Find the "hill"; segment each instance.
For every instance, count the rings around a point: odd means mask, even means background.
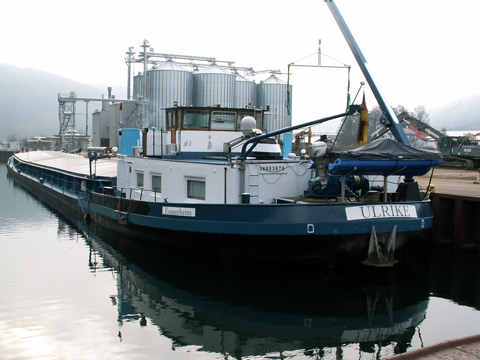
[[[430,111],[429,110],[430,120],[430,125],[439,130],[445,129],[449,131],[472,130],[480,130],[480,117],[478,110],[480,107],[480,94],[476,94],[453,102],[444,106],[436,108]]]
[[[94,97],[98,98],[107,93],[107,85],[87,85],[52,73],[30,68],[20,68],[12,65],[0,64],[0,141],[5,140],[7,136],[15,135],[19,139],[36,135],[53,135],[59,133],[58,104],[57,93],[67,94],[74,90],[79,97]],[[439,130],[445,129],[450,130],[480,130],[480,116],[477,111],[480,106],[480,93],[459,100],[438,108],[428,110],[431,125]],[[85,126],[84,116],[85,110],[84,102],[77,103],[77,130],[82,133]],[[95,109],[100,107],[100,103],[90,103],[89,108],[89,118],[91,122],[91,115]],[[126,92],[126,88],[115,87],[112,92],[119,97]]]
[[[98,98],[107,93],[107,85],[87,85],[52,73],[30,68],[22,68],[6,64],[0,64],[0,141],[5,140],[7,136],[14,136],[21,139],[35,135],[42,135],[49,136],[59,133],[58,105],[57,93],[67,94],[74,90],[78,96]],[[85,107],[84,103],[77,103],[77,127],[80,133],[85,126],[84,119]],[[89,119],[96,107],[100,107],[99,102],[89,106]]]

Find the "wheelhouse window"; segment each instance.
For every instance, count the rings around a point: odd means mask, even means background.
[[[204,107],[200,108],[184,107],[167,109],[166,122],[167,129],[171,131],[180,129],[187,130],[216,130],[231,131],[240,130],[240,124],[242,119],[246,116],[252,116],[256,121],[256,128],[263,130],[264,128],[263,122],[264,112],[260,110],[251,109],[247,108],[243,109],[219,108],[213,108]]]
[[[212,111],[211,128],[213,130],[235,130],[235,126],[236,114],[235,112],[224,112],[214,111],[213,113]]]
[[[152,190],[154,190],[156,192],[161,193],[161,176],[159,175],[152,175]]]
[[[206,199],[205,188],[205,181],[201,180],[187,179],[187,198],[189,199],[200,200],[204,200]]]
[[[208,111],[198,110],[186,110],[184,114],[183,125],[183,129],[209,129],[209,120],[210,114]]]
[[[238,114],[237,127],[238,130],[242,129],[241,128],[241,122],[244,117],[249,116],[253,117],[256,121],[256,128],[262,130],[263,130],[262,115],[261,111],[256,113],[252,112],[250,113],[242,112]]]
[[[138,172],[136,173],[137,181],[137,187],[139,188],[143,188],[144,186],[144,176],[143,172]]]

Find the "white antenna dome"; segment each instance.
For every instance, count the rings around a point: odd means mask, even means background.
[[[246,136],[251,136],[253,130],[255,129],[256,125],[256,121],[253,117],[249,116],[247,116],[243,118],[241,122],[241,130],[245,137]]]

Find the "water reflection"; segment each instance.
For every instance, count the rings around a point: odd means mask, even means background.
[[[350,344],[358,344],[358,352],[379,353],[387,347],[390,353],[404,353],[411,342],[416,327],[424,318],[428,303],[428,292],[425,278],[413,275],[409,271],[362,269],[340,271],[308,267],[275,267],[238,263],[224,263],[221,259],[200,257],[155,249],[132,239],[124,238],[97,230],[98,237],[89,229],[83,227],[94,256],[103,258],[102,268],[106,266],[116,270],[118,294],[110,299],[118,308],[119,338],[123,337],[121,327],[124,322],[138,321],[141,326],[156,325],[162,334],[171,339],[172,348],[190,345],[198,346],[199,350],[229,355],[238,358],[301,350],[304,355],[315,358],[328,351],[335,351],[338,359],[342,358],[343,349]],[[93,272],[100,265],[90,257],[89,264]]]
[[[0,234],[36,226],[50,216],[58,238],[73,240],[85,250],[84,261],[68,275],[68,281],[75,281],[87,267],[92,275],[100,277],[100,273],[110,272],[117,289],[106,294],[97,290],[106,285],[105,278],[95,288],[113,307],[114,314],[102,307],[94,308],[90,317],[74,312],[69,316],[85,320],[84,330],[98,325],[97,318],[103,312],[108,323],[113,322],[114,338],[120,344],[134,344],[132,352],[141,348],[139,337],[145,337],[145,330],[152,329],[159,341],[148,346],[148,357],[158,358],[158,349],[168,356],[183,349],[202,354],[202,358],[248,359],[257,356],[272,358],[324,359],[381,358],[422,346],[424,333],[435,333],[437,329],[422,331],[433,316],[428,316],[436,304],[434,296],[452,300],[470,307],[480,309],[480,270],[478,254],[467,255],[453,254],[450,250],[430,249],[428,253],[417,248],[406,257],[400,253],[401,267],[380,270],[365,268],[343,270],[300,266],[276,266],[227,261],[220,258],[194,256],[186,252],[173,252],[95,228],[87,228],[82,222],[74,226],[60,215],[29,196],[26,200],[24,191],[10,184],[4,198],[9,204],[21,203],[21,207],[0,208]],[[93,292],[95,287],[90,282],[69,297],[85,301],[79,294],[87,288]],[[55,293],[56,304],[71,301]],[[56,253],[49,247],[52,256],[62,259],[61,246]],[[128,324],[137,325],[142,332],[133,333]],[[105,348],[115,352],[120,348],[102,343]],[[459,331],[453,330],[447,336],[454,338]],[[45,245],[36,241],[35,251]],[[461,313],[471,317],[471,308]],[[60,328],[52,327],[50,332],[57,334]],[[445,340],[430,335],[434,342]],[[33,309],[40,304],[28,304]]]
[[[441,247],[431,249],[430,262],[430,268],[429,287],[432,294],[441,297],[452,300],[459,304],[471,307],[480,310],[480,258],[478,252],[473,252],[453,253],[449,248]],[[480,325],[478,330],[480,334]]]

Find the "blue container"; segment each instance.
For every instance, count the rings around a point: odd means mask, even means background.
[[[119,155],[133,156],[133,152],[132,148],[135,146],[142,146],[141,137],[141,133],[140,129],[119,129]]]
[[[292,133],[287,133],[283,134],[283,158],[286,159],[288,158],[288,154],[292,152]]]

